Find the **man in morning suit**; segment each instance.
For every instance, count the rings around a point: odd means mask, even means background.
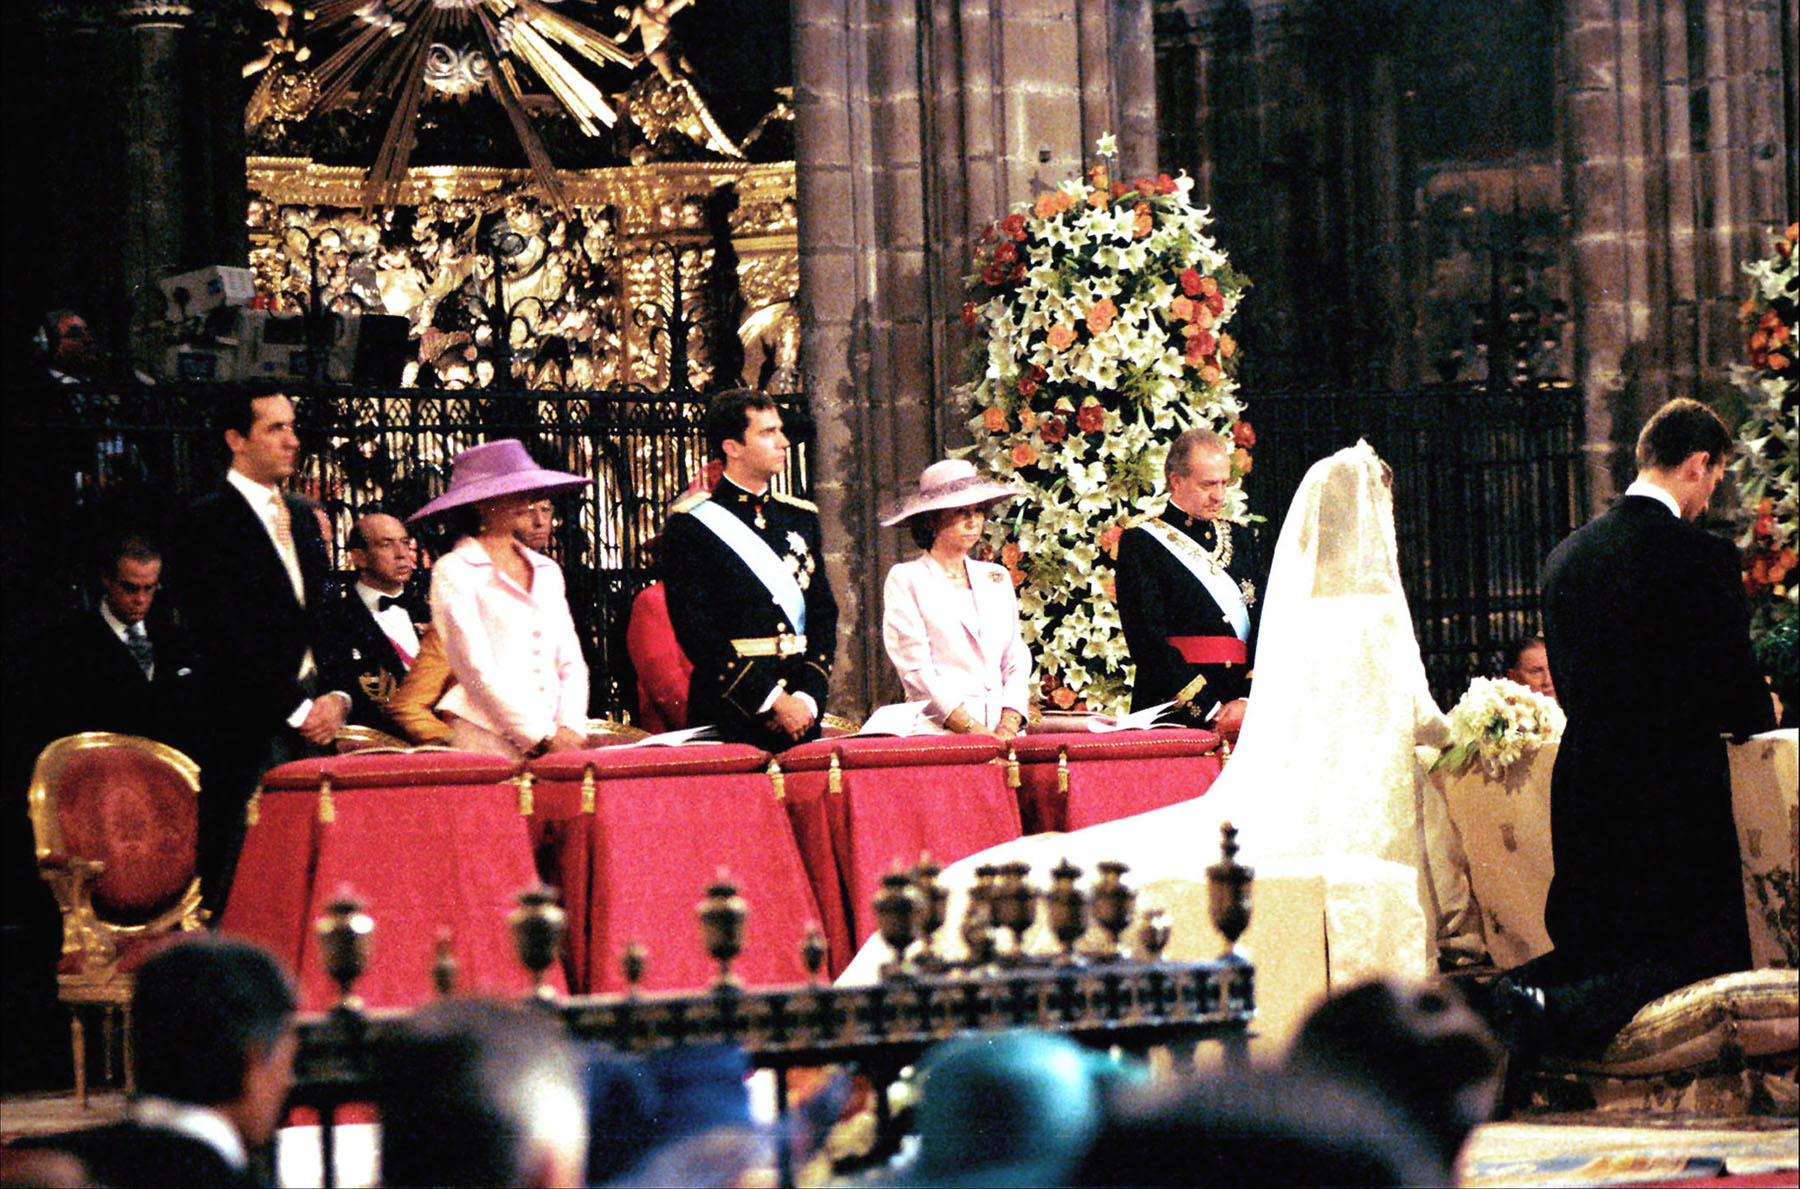
[[[388,704],[420,652],[420,625],[430,621],[429,609],[407,587],[417,567],[416,545],[404,524],[391,514],[367,513],[354,523],[348,541],[348,556],[359,577],[354,583],[335,591],[329,602],[329,629],[338,651],[348,657],[353,682],[349,689],[352,699],[349,721],[404,738],[404,730],[386,713]]]
[[[194,655],[186,634],[170,615],[156,613],[163,563],[160,551],[144,537],[127,536],[108,549],[101,574],[100,608],[76,615],[47,652],[53,667],[42,684],[49,696],[50,734],[57,737],[81,731],[98,730],[147,737],[185,751],[194,748],[199,730]]]
[[[137,1089],[124,1122],[32,1139],[21,1146],[69,1153],[80,1159],[92,1183],[127,1189],[248,1189],[273,1182],[256,1168],[269,1169],[268,1150],[292,1084],[297,1037],[291,1027],[295,998],[288,976],[265,950],[240,940],[190,935],[147,960],[135,977],[130,1018]]]
[[[678,642],[694,666],[689,699],[689,723],[715,725],[723,737],[775,751],[817,736],[835,651],[838,610],[824,570],[819,519],[814,504],[771,490],[770,481],[785,469],[788,442],[774,401],[753,389],[735,389],[714,397],[705,427],[712,456],[725,462],[723,476],[714,491],[689,493],[674,504],[661,538],[668,606]]]
[[[1116,599],[1126,642],[1137,670],[1132,702],[1133,710],[1174,701],[1194,723],[1208,722],[1228,738],[1236,738],[1249,695],[1260,589],[1251,533],[1220,519],[1232,480],[1231,447],[1210,429],[1194,428],[1181,435],[1170,448],[1165,465],[1168,506],[1161,516],[1136,521],[1119,538],[1116,571]]]
[[[1549,1048],[1597,1051],[1648,1001],[1692,982],[1751,965],[1743,889],[1724,738],[1772,728],[1771,697],[1752,660],[1738,556],[1733,546],[1695,526],[1724,470],[1733,439],[1719,417],[1698,401],[1678,399],[1660,409],[1643,429],[1637,444],[1638,477],[1610,509],[1560,543],[1547,559],[1543,583],[1543,621],[1554,685],[1568,721],[1553,770],[1551,797],[1553,877],[1544,918],[1554,949],[1518,971],[1514,982],[1546,1009],[1534,1026]]]
[[[223,485],[193,503],[174,573],[186,622],[195,626],[200,675],[208,698],[212,741],[201,763],[210,773],[202,795],[200,857],[205,904],[216,915],[224,908],[245,830],[244,809],[260,775],[275,764],[324,752],[345,720],[350,705],[344,660],[325,628],[328,561],[318,522],[306,502],[279,489],[296,468],[299,451],[292,403],[276,389],[252,386],[226,396],[220,410],[223,438],[233,460]]]

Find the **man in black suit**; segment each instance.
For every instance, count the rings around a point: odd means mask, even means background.
[[[392,515],[373,511],[356,520],[348,540],[348,557],[358,576],[357,581],[334,592],[329,605],[329,629],[337,651],[348,658],[352,679],[350,721],[405,739],[405,732],[385,713],[386,704],[413,664],[420,650],[420,625],[429,622],[430,612],[407,586],[417,567],[416,544],[403,523]]]
[[[185,633],[171,616],[156,613],[163,563],[160,551],[144,537],[127,536],[108,550],[101,576],[100,608],[75,615],[46,651],[45,687],[50,699],[51,737],[95,729],[148,737],[186,751],[194,747],[198,731],[193,649]]]
[[[1577,1052],[1599,1049],[1649,1000],[1706,977],[1750,967],[1750,951],[1724,738],[1772,728],[1771,698],[1752,661],[1738,554],[1733,546],[1692,524],[1706,508],[1732,447],[1732,436],[1716,415],[1698,401],[1680,399],[1663,406],[1644,427],[1637,444],[1638,477],[1610,509],[1559,544],[1547,560],[1543,586],[1543,624],[1555,688],[1569,719],[1552,774],[1551,811],[1554,876],[1546,907],[1546,927],[1555,949],[1518,972],[1514,981],[1548,1009],[1539,1023],[1548,1046]]]
[[[1137,520],[1119,537],[1116,572],[1116,600],[1127,645],[1137,670],[1132,702],[1133,710],[1173,701],[1197,724],[1206,722],[1231,739],[1237,735],[1249,694],[1261,582],[1251,532],[1220,519],[1233,476],[1229,444],[1207,428],[1187,430],[1172,444],[1165,464],[1169,506],[1161,516]]]
[[[226,902],[245,828],[243,810],[261,773],[274,765],[325,751],[344,721],[350,705],[345,661],[324,629],[328,563],[319,525],[308,503],[279,489],[296,468],[299,450],[291,401],[274,388],[252,386],[227,396],[220,411],[224,441],[233,458],[224,485],[193,503],[174,570],[182,611],[195,632],[200,674],[208,699],[212,737],[202,763],[209,773],[202,801],[200,858],[205,904],[216,916]]]
[[[136,976],[130,1013],[137,1092],[125,1122],[30,1140],[20,1146],[66,1152],[79,1158],[92,1182],[120,1189],[246,1189],[270,1183],[268,1150],[292,1084],[297,1038],[291,1026],[296,1000],[288,977],[269,953],[246,942],[213,937],[190,937],[148,959]]]
[[[815,504],[771,490],[770,481],[785,469],[788,445],[779,411],[770,397],[751,389],[735,389],[714,397],[705,426],[712,457],[724,460],[723,478],[711,493],[695,492],[674,503],[662,538],[669,611],[679,644],[694,665],[689,698],[689,723],[715,725],[724,738],[776,751],[817,736],[836,647],[838,609],[824,569],[820,525]]]

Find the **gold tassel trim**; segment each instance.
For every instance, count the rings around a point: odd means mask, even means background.
[[[596,770],[593,764],[588,764],[584,768],[580,789],[580,809],[582,813],[591,815],[596,812]]]
[[[785,800],[785,785],[783,773],[777,761],[771,759],[766,770],[771,782],[774,797],[778,800]]]
[[[260,812],[263,793],[262,786],[258,783],[245,807],[245,821],[247,827],[256,827],[260,821]]]
[[[1009,746],[1006,757],[1006,779],[1008,787],[1016,790],[1020,788],[1022,783],[1019,761],[1015,749]]]
[[[518,788],[518,811],[521,816],[528,817],[534,813],[534,778],[530,772],[523,772],[513,779]]]
[[[1057,777],[1057,790],[1059,795],[1066,797],[1069,791],[1069,768],[1066,748],[1059,750]]]
[[[321,824],[329,825],[335,823],[335,806],[332,782],[330,776],[322,776],[320,782],[318,793],[317,814],[317,821]]]
[[[833,795],[841,795],[843,791],[843,783],[842,768],[839,754],[835,751],[831,754],[828,775],[828,792]]]

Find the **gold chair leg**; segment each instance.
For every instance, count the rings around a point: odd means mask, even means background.
[[[128,1099],[135,1095],[135,1074],[134,1053],[132,1039],[132,1017],[130,1004],[128,1000],[122,1008],[124,1038],[123,1039],[124,1087]]]
[[[68,1007],[70,1018],[71,1038],[75,1085],[79,1109],[86,1110],[88,1106],[87,1084],[85,1063],[86,1057],[85,1029],[80,1014],[79,1005],[72,1004]]]

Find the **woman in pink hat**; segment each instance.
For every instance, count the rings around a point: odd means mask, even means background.
[[[524,758],[587,746],[588,673],[567,603],[563,578],[557,563],[519,542],[531,518],[543,516],[544,497],[585,486],[587,479],[538,467],[517,439],[504,439],[467,449],[455,458],[449,490],[408,518],[413,522],[455,509],[468,509],[475,527],[433,567],[430,595],[433,622],[456,680],[435,707],[452,725],[451,745],[457,749]]]
[[[915,490],[883,524],[905,523],[922,555],[891,568],[884,588],[884,643],[910,701],[928,701],[927,717],[947,732],[991,734],[1006,740],[1021,731],[1030,705],[1031,659],[1022,637],[1015,591],[1006,567],[971,559],[968,554],[982,536],[991,508],[1020,492],[1004,484],[980,477],[970,462],[951,458],[926,467]]]

